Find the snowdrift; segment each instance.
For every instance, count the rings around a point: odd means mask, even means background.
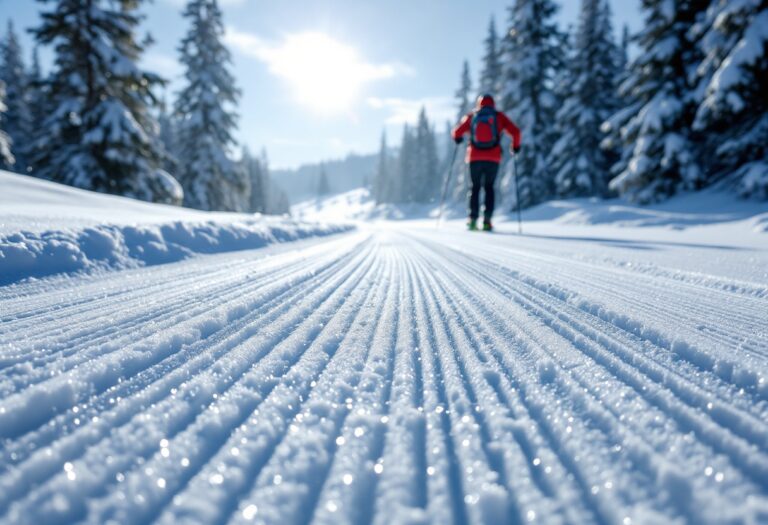
[[[715,235],[724,239],[731,238],[733,233],[768,233],[768,204],[755,200],[742,199],[729,192],[713,189],[696,192],[684,193],[669,199],[663,203],[643,206],[615,198],[611,199],[584,198],[548,201],[523,211],[522,217],[525,223],[558,227],[568,226],[587,227],[608,227],[621,228],[624,235],[628,229],[641,229],[656,228],[661,230],[676,231],[722,226],[734,230],[723,235]],[[323,221],[411,220],[437,217],[439,207],[437,203],[423,204],[376,204],[367,189],[360,188],[355,190],[322,198],[315,198],[296,204],[292,208],[293,215],[305,220]],[[465,220],[466,208],[464,202],[451,202],[446,204],[443,215],[446,219]],[[499,202],[494,221],[500,224],[518,219],[515,213],[505,213],[504,202]]]
[[[684,193],[659,204],[645,206],[629,203],[620,199],[603,200],[592,198],[549,201],[525,211],[524,218],[530,221],[551,221],[562,225],[585,226],[602,226],[606,225],[624,228],[664,228],[674,230],[680,230],[717,225],[737,225],[742,231],[765,232],[768,221],[768,204],[754,200],[741,199],[728,192],[710,189],[698,192]]]
[[[272,244],[349,231],[350,225],[317,224],[282,218],[230,213],[208,213],[135,201],[118,197],[93,193],[23,176],[0,172],[0,185],[3,189],[0,199],[0,285],[7,285],[26,278],[99,269],[121,269],[174,262],[196,255],[259,248]]]
[[[291,211],[293,215],[304,220],[315,221],[368,221],[389,220],[398,221],[431,217],[437,218],[440,206],[436,203],[422,203],[376,204],[368,189],[358,188],[350,191],[329,196],[312,198],[292,206]],[[464,211],[459,204],[450,209],[446,206],[446,215],[457,216],[464,216]]]

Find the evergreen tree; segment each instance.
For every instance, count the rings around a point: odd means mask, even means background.
[[[177,149],[178,151],[176,123],[175,120],[168,112],[165,100],[160,103],[160,109],[158,117],[158,121],[159,129],[158,138],[163,147],[163,151],[164,155],[162,163],[163,169],[167,172],[173,174],[177,172],[179,165],[177,158]]]
[[[712,0],[706,18],[692,30],[692,36],[698,39],[704,59],[697,71],[699,102],[693,126],[695,130],[702,133],[707,140],[703,151],[710,178],[716,180],[725,176],[734,176],[743,195],[768,199],[768,0],[746,0],[735,2]]]
[[[268,213],[272,215],[285,215],[290,213],[290,200],[285,192],[274,184],[270,184],[269,189],[269,200]]]
[[[266,150],[263,149],[259,158],[263,179],[265,186],[265,213],[275,215],[279,215],[290,214],[290,200],[284,190],[272,181],[269,168],[269,162]]]
[[[471,94],[472,96],[472,87],[470,70],[468,61],[466,59],[463,64],[460,82],[460,85],[455,94],[455,97],[457,109],[457,119],[460,119],[470,111],[472,107]]]
[[[642,203],[655,202],[672,194],[679,188],[697,189],[704,182],[702,172],[697,164],[697,150],[690,130],[695,109],[695,101],[690,80],[700,59],[698,52],[690,42],[688,31],[706,7],[706,0],[643,0],[646,24],[638,39],[641,51],[631,65],[631,74],[622,87],[622,93],[635,101],[612,117],[605,127],[609,132],[614,128],[620,135],[626,152],[617,168],[618,174],[610,183],[611,188],[630,199]]]
[[[392,191],[393,197],[392,202],[400,203],[416,201],[418,194],[418,186],[416,176],[418,170],[416,138],[415,134],[406,123],[403,130],[403,134],[398,162],[398,169]]]
[[[380,147],[377,166],[375,174],[373,189],[373,198],[377,204],[386,202],[390,202],[393,197],[392,192],[392,180],[393,176],[390,155],[387,144],[386,132],[384,131],[381,138]]]
[[[510,10],[509,30],[503,42],[502,107],[511,112],[523,135],[523,148],[517,159],[520,202],[516,202],[516,194],[511,176],[507,176],[502,183],[502,190],[506,202],[513,203],[513,208],[530,206],[543,201],[553,194],[553,170],[548,159],[556,138],[555,115],[559,104],[554,89],[555,73],[563,67],[564,36],[558,29],[554,19],[558,6],[551,0],[517,0]]]
[[[611,179],[617,176],[627,168],[632,156],[632,149],[625,146],[621,132],[621,127],[614,125],[615,120],[623,115],[630,115],[629,111],[636,111],[640,106],[638,100],[631,95],[632,84],[629,80],[631,75],[629,55],[629,49],[632,39],[628,26],[624,25],[622,32],[621,44],[617,51],[617,75],[615,79],[615,96],[617,104],[617,112],[610,116],[600,127],[603,137],[601,148],[613,155],[614,162],[609,171]]]
[[[619,51],[618,66],[623,75],[626,75],[629,65],[629,48],[631,41],[631,36],[629,27],[626,23],[622,29],[622,36]]]
[[[156,124],[148,109],[156,103],[152,90],[163,81],[157,76],[142,70],[136,66],[144,47],[136,41],[134,31],[141,19],[137,12],[140,0],[113,2],[102,0],[39,0],[46,4],[53,3],[51,10],[42,13],[42,24],[32,31],[40,44],[54,45],[56,54],[53,71],[45,83],[51,106],[38,139],[34,162],[36,175],[78,187],[155,201],[172,202],[178,197],[179,188],[175,181],[158,170],[162,155],[154,140]]]
[[[456,123],[460,122],[473,108],[473,104],[471,99],[472,89],[470,72],[468,63],[465,59],[461,76],[460,86],[455,95],[456,105]],[[459,160],[453,164],[453,172],[449,174],[451,181],[451,185],[449,189],[449,196],[453,199],[462,199],[467,187],[467,170],[465,165]],[[460,146],[460,149],[465,149]]]
[[[492,17],[489,24],[488,34],[485,40],[485,53],[483,57],[483,68],[479,78],[478,95],[489,94],[494,95],[499,91],[502,75],[501,51],[494,18]]]
[[[625,23],[622,30],[622,35],[620,44],[617,49],[616,66],[616,77],[614,81],[615,89],[615,97],[618,109],[632,105],[632,97],[622,87],[630,76],[630,67],[629,48],[632,41],[632,37],[629,28]],[[611,149],[609,146],[607,149]]]
[[[2,119],[0,119],[0,164],[4,166],[12,166],[15,161],[11,152],[11,147],[10,138],[2,127]],[[0,81],[0,117],[5,113],[6,107],[4,103],[5,93],[5,87],[2,81]]]
[[[440,190],[440,181],[437,150],[435,135],[427,117],[426,108],[422,107],[419,116],[415,133],[415,148],[414,157],[415,173],[414,201],[424,203],[432,201]]]
[[[326,171],[325,166],[321,164],[320,171],[318,179],[317,194],[319,196],[325,196],[331,193],[331,189]]]
[[[468,189],[467,171],[468,169],[464,159],[464,154],[466,150],[466,143],[455,145],[452,135],[453,124],[447,121],[444,132],[445,146],[445,156],[440,173],[441,177],[450,177],[449,186],[446,199],[461,202],[465,200]],[[440,192],[443,192],[443,185],[447,182],[441,178],[441,183]]]
[[[286,213],[288,209],[282,209],[280,203],[270,202],[271,196],[276,193],[285,195],[283,191],[276,192],[277,188],[271,181],[269,169],[269,163],[266,149],[262,149],[260,156],[257,159],[260,173],[258,183],[255,189],[252,185],[251,193],[252,197],[251,200],[252,204],[260,204],[258,209],[269,214],[272,208],[278,209],[278,213]],[[285,199],[287,202],[287,195]]]
[[[241,163],[250,181],[250,201],[248,211],[255,213],[267,213],[268,209],[269,187],[267,170],[265,164],[260,158],[253,156],[247,148],[243,148]]]
[[[3,116],[1,127],[9,135],[14,159],[13,170],[19,173],[27,173],[29,166],[28,156],[33,139],[33,121],[30,106],[30,80],[23,60],[21,47],[11,21],[9,21],[6,35],[2,43],[0,66],[0,78],[6,86],[6,95],[5,102],[7,109]]]
[[[31,67],[29,71],[29,78],[28,93],[30,113],[32,122],[30,142],[28,146],[28,162],[31,163],[33,159],[39,158],[43,156],[37,148],[46,148],[45,139],[45,129],[44,125],[47,117],[53,110],[49,90],[42,73],[39,58],[38,46],[34,46],[32,53],[32,58]],[[29,168],[32,175],[39,176],[34,166],[30,165]]]
[[[234,110],[239,94],[232,75],[227,67],[231,62],[230,54],[221,41],[224,30],[221,11],[216,0],[190,0],[183,13],[191,26],[180,46],[181,61],[186,67],[185,77],[186,85],[178,95],[175,112],[178,119],[179,177],[185,191],[185,206],[208,210],[244,211],[249,208],[250,194],[249,181],[245,172],[231,157],[231,150],[236,144],[232,134],[236,127],[236,115]]]
[[[595,195],[605,195],[610,177],[610,169],[615,160],[611,154],[600,147],[603,137],[599,126],[618,109],[615,82],[619,72],[617,61],[620,53],[613,40],[610,10],[607,0],[583,0],[577,32],[574,41],[574,51],[563,83],[567,90],[567,94],[557,114],[557,123],[561,132],[553,150],[551,162],[555,172],[555,189],[558,196],[569,197]]]

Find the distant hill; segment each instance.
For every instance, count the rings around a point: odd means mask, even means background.
[[[273,182],[285,190],[292,204],[300,202],[316,196],[320,177],[321,165],[325,169],[330,186],[331,194],[343,193],[371,183],[375,172],[377,160],[377,154],[360,155],[356,154],[350,154],[344,159],[304,165],[294,170],[274,170],[270,173]]]

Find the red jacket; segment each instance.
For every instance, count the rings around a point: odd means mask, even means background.
[[[487,161],[500,163],[502,155],[501,146],[497,146],[491,149],[482,149],[474,148],[470,142],[467,149],[466,160],[467,163],[479,161]],[[512,136],[514,149],[520,147],[521,141],[521,133],[518,127],[502,112],[498,110],[497,127],[500,136],[503,130]],[[474,114],[474,110],[462,118],[461,122],[453,129],[452,134],[453,138],[457,139],[470,132],[472,118]],[[495,107],[493,99],[489,96],[483,96],[478,100],[477,109],[487,106]]]

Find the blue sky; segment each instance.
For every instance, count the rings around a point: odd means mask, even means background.
[[[473,74],[479,65],[489,18],[494,14],[500,31],[506,24],[509,0],[383,0],[374,2],[355,0],[295,0],[291,2],[258,0],[220,0],[234,61],[233,69],[242,92],[238,140],[256,152],[265,146],[273,166],[280,168],[345,156],[348,152],[365,153],[377,151],[382,129],[386,128],[391,144],[399,140],[403,123],[414,118],[423,103],[440,130],[454,113],[452,95],[457,87],[462,61],[469,58]],[[154,0],[143,8],[147,16],[143,28],[157,40],[145,55],[145,65],[172,80],[166,96],[171,100],[179,86],[181,70],[177,62],[176,46],[188,27],[180,15],[184,0]],[[41,4],[30,0],[0,0],[0,23],[4,29],[8,19],[13,19],[18,30],[37,25]],[[640,25],[639,0],[613,0],[616,30],[626,23],[636,30]],[[561,25],[576,24],[579,0],[562,0]],[[24,34],[24,46],[28,52],[33,41]],[[50,53],[43,52],[43,63],[50,63]]]

